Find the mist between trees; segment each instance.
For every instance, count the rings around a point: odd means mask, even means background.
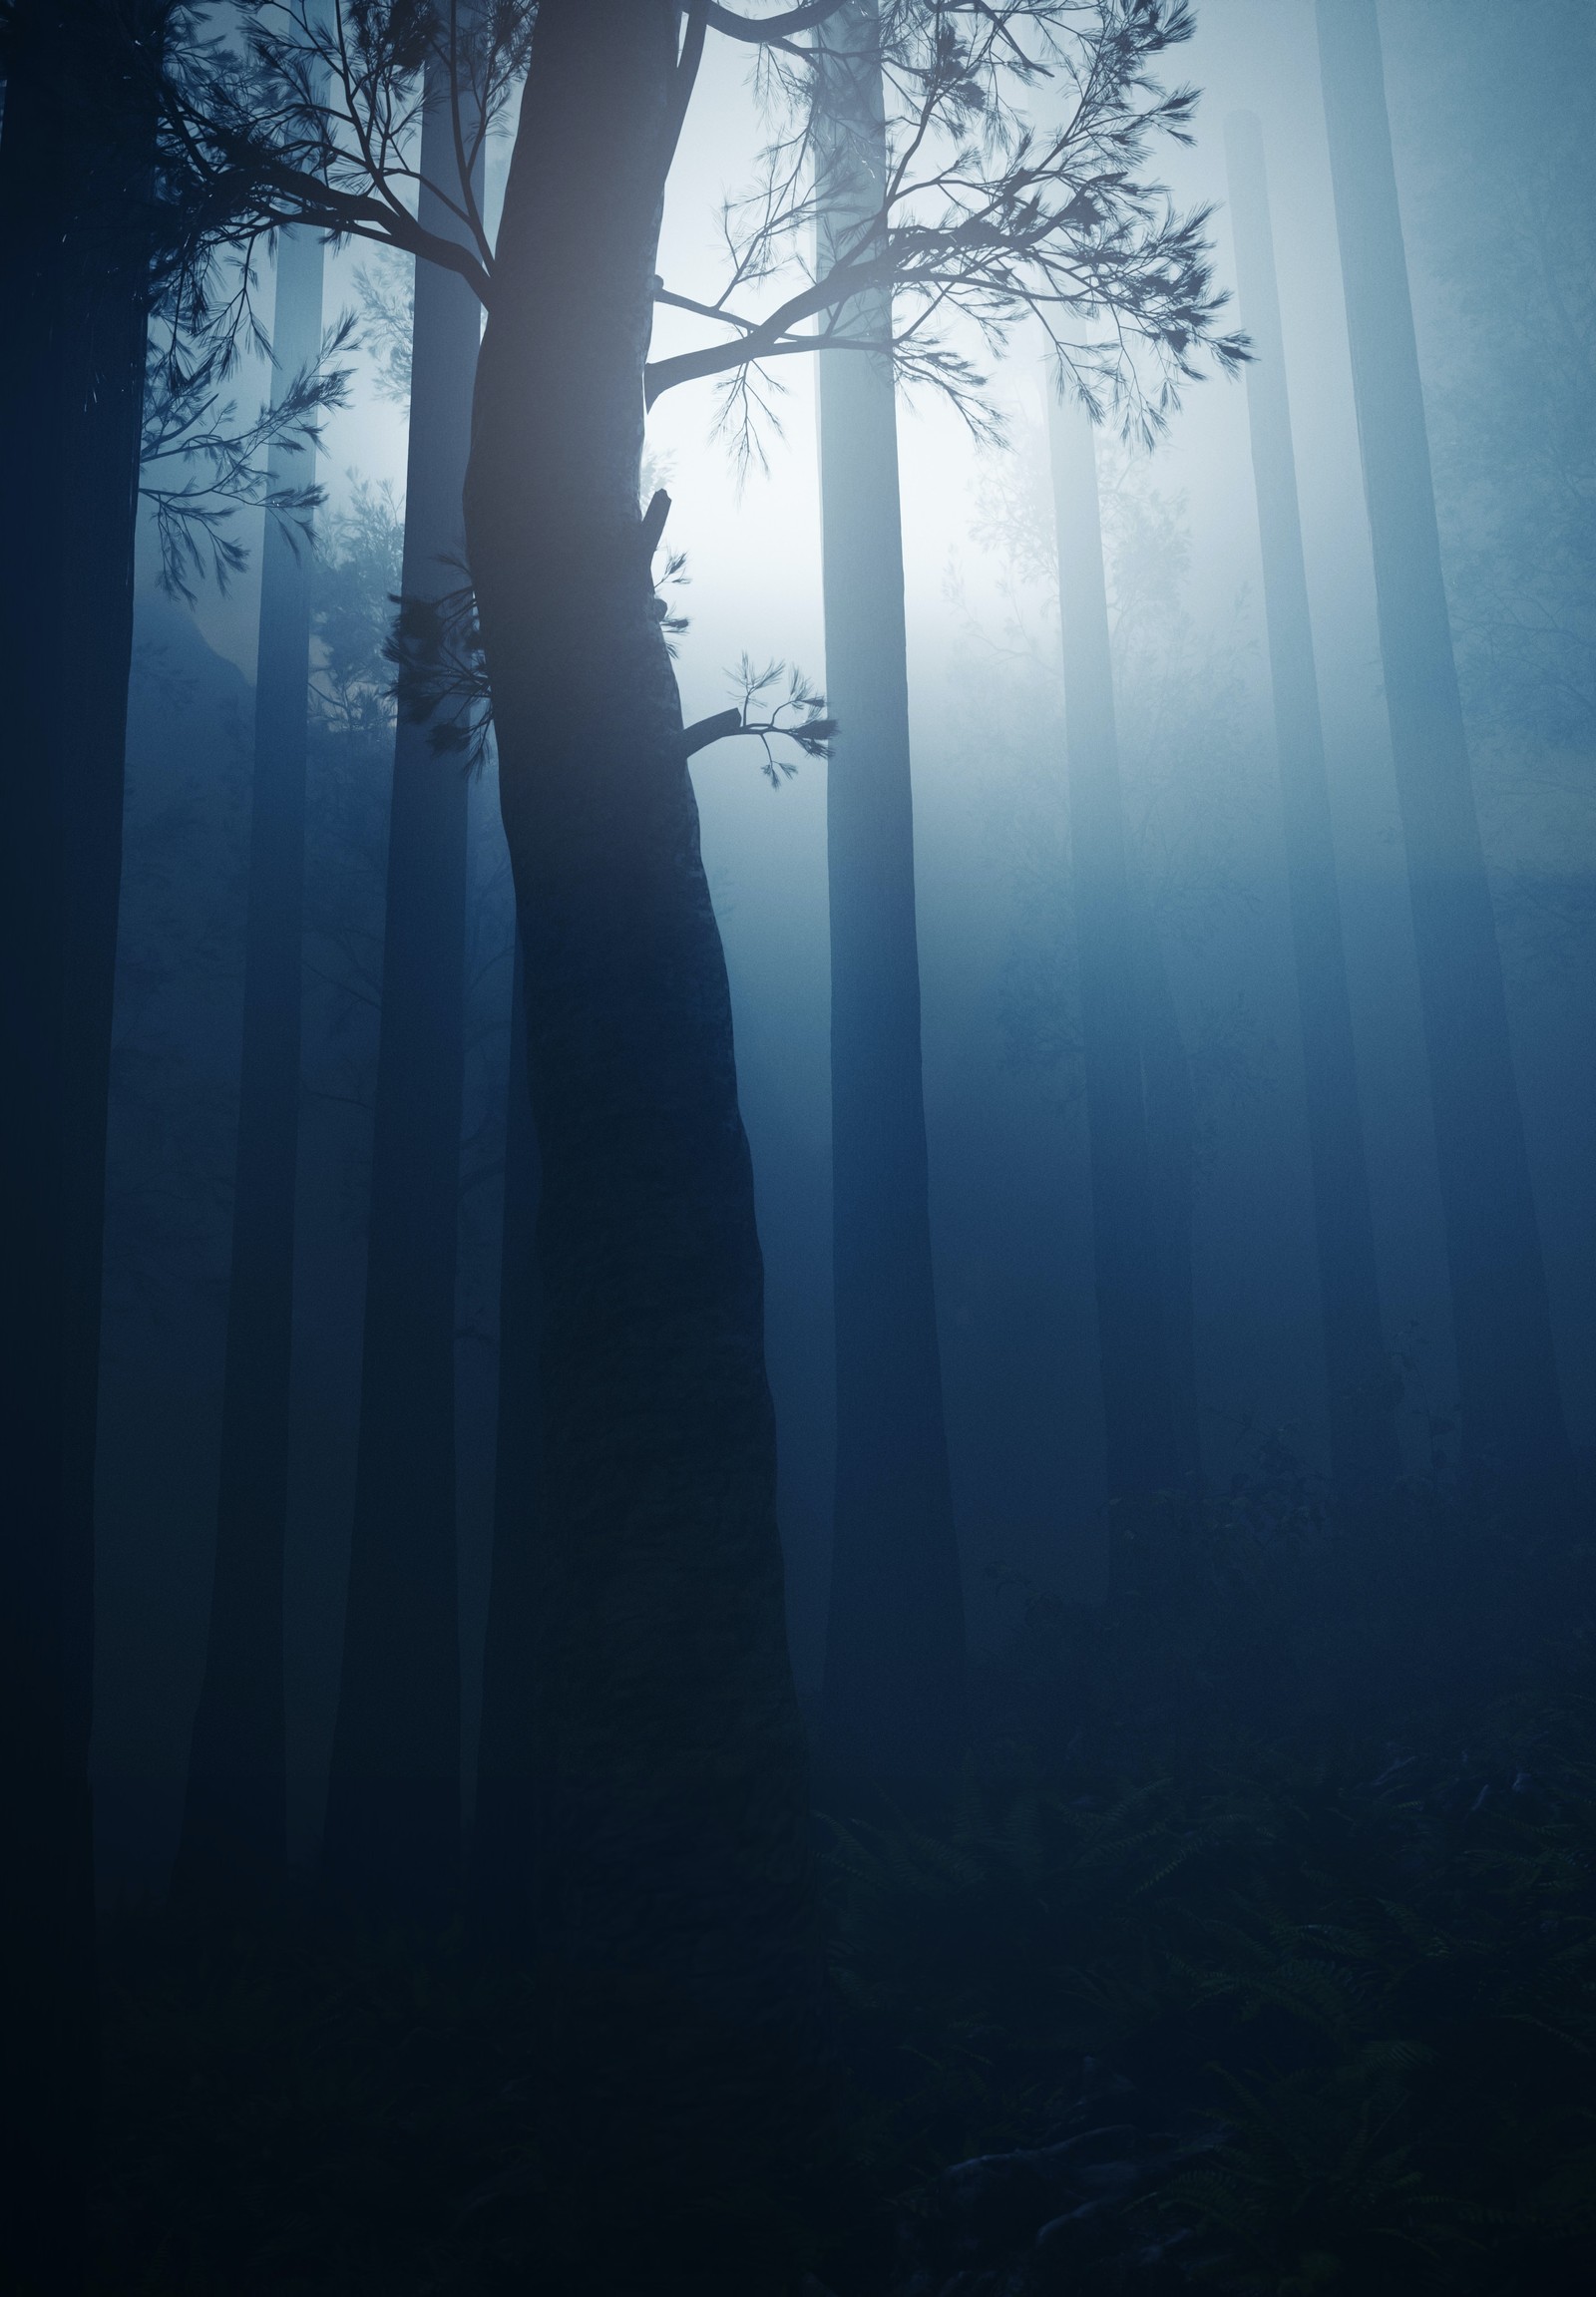
[[[1361,1937],[1380,1826],[1456,1930],[1501,1923],[1522,1850],[1557,1924],[1587,1923],[1589,1517],[1596,1364],[1588,381],[1595,333],[1590,22],[1559,0],[1509,28],[1475,0],[2,0],[0,307],[28,358],[4,366],[4,628],[15,804],[5,855],[6,1218],[8,1962],[18,2049],[0,2232],[9,2287],[398,2287],[1039,2292],[1061,2286],[1390,2287],[1405,2242],[1426,2288],[1562,2287],[1580,2209],[1503,2171],[1486,2238],[1437,2074],[1452,2031],[1396,1964],[1322,2063],[1294,1988],[1254,2059],[1240,2030],[1189,2046],[1241,1965],[1168,2008],[1218,1934],[1209,1852],[1246,1840],[1237,1937],[1314,1922],[1312,1872]],[[1421,2170],[1382,2166],[1319,2223],[1265,2143],[1277,2121],[1310,2164],[1393,2127]],[[305,2183],[366,2139],[281,2070],[299,2040],[375,2105],[370,2199]],[[219,2161],[269,2092],[284,2232]],[[1471,1870],[1461,1827],[1546,1743],[1549,1784]],[[1538,2143],[1578,2186],[1563,2072],[1537,2069]],[[1580,2047],[1585,1995],[1524,1946],[1540,1989]],[[182,2085],[191,2058],[224,2100],[207,2134]],[[1427,1782],[1390,1818],[1386,1758]]]

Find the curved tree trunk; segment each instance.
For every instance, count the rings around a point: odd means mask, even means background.
[[[452,1909],[459,1879],[461,1734],[456,1526],[455,1349],[459,1161],[463,1098],[467,782],[455,761],[435,753],[426,727],[402,717],[396,735],[388,864],[356,1492],[343,1665],[323,1854],[324,1875],[341,1896],[386,1919],[436,1921]],[[482,315],[474,293],[454,271],[417,261],[402,588],[406,599],[434,598],[459,588],[463,488]],[[432,185],[457,180],[446,75],[429,66],[420,169]],[[421,222],[441,234],[457,228],[437,193],[422,188]]]
[[[301,957],[312,561],[309,548],[268,519],[262,545],[241,1069],[214,1570],[205,1670],[194,1728],[178,1887],[209,1895],[272,1886],[286,1863],[283,1566],[288,1477],[295,1194],[300,1097]],[[300,228],[279,234],[273,324],[274,398],[317,358],[321,329],[323,249],[319,234]],[[314,455],[275,446],[268,467],[272,486],[312,483]]]
[[[116,7],[19,0],[7,26],[8,79],[0,157],[0,673],[5,698],[6,820],[0,847],[0,1433],[7,1475],[0,1529],[0,1935],[6,2068],[0,2125],[0,2282],[20,2297],[61,2297],[82,2285],[97,2070],[92,1825],[87,1771],[93,1660],[93,1513],[107,1103],[121,853],[124,766],[149,251],[143,230],[155,134],[153,78],[167,11],[157,0]]]
[[[1111,653],[1102,555],[1093,426],[1083,407],[1049,392],[1049,425],[1060,581],[1071,848],[1082,1017],[1099,1350],[1109,1498],[1132,1497],[1167,1485],[1176,1471],[1173,1418],[1142,1068],[1141,981],[1120,792]]]
[[[894,378],[890,358],[836,350],[820,356],[818,382],[827,705],[840,724],[828,765],[833,1226],[837,1419],[834,1526],[824,1700],[826,1757],[842,1778],[899,1784],[949,1776],[965,1742],[963,1601],[945,1432],[933,1270],[923,1089],[904,597]],[[847,247],[880,206],[887,158],[874,0],[851,0],[820,34],[819,153],[822,260]],[[891,298],[877,294],[842,309],[840,330],[872,340],[891,334]]]
[[[778,2286],[786,2265],[740,2229],[753,2193],[783,2174],[818,2103],[819,1972],[802,1737],[788,1664],[750,1158],[738,1112],[727,974],[703,871],[674,677],[658,621],[637,495],[655,254],[670,144],[676,14],[668,0],[543,0],[505,204],[466,498],[470,550],[494,694],[503,812],[513,862],[526,980],[529,1076],[542,1160],[543,1502],[534,1531],[533,1743],[539,1973],[548,2024],[542,2083],[551,2164],[591,2286],[653,2287],[677,2271],[708,2289]],[[684,2218],[695,2224],[690,2260],[674,2244]]]
[[[1400,1469],[1384,1340],[1330,803],[1310,617],[1261,129],[1252,115],[1236,115],[1225,126],[1242,319],[1256,346],[1247,381],[1303,1052],[1334,1483],[1344,1498],[1357,1499],[1390,1489]]]
[[[1408,875],[1451,1291],[1463,1453],[1466,1460],[1513,1473],[1555,1467],[1568,1456],[1545,1279],[1513,1066],[1500,959],[1475,810],[1439,551],[1424,409],[1387,110],[1376,0],[1318,0],[1319,42],[1367,503],[1373,544],[1382,655]]]

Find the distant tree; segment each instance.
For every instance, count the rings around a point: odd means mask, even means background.
[[[428,708],[412,706],[401,684],[388,841],[358,1457],[343,1667],[323,1850],[323,1873],[343,1896],[384,1918],[440,1918],[451,1910],[459,1878],[461,1741],[456,1513],[455,1345],[466,948],[467,784],[458,760],[440,759],[428,737]],[[465,539],[461,513],[482,307],[460,272],[420,256],[414,271],[402,597],[411,621],[457,587]],[[469,92],[437,48],[426,60],[417,152],[419,221],[445,239],[480,202],[484,133]]]
[[[1504,985],[1480,838],[1440,556],[1426,422],[1394,164],[1376,0],[1318,0],[1319,40],[1395,767],[1406,857],[1451,1294],[1463,1455],[1473,1464],[1515,1474],[1546,1471],[1565,1462],[1567,1446],[1544,1269],[1509,1035]]]
[[[1396,1393],[1385,1344],[1338,877],[1303,548],[1261,127],[1252,115],[1235,115],[1226,128],[1233,224],[1244,313],[1259,350],[1248,376],[1249,409],[1302,1040],[1333,1474],[1342,1497],[1357,1501],[1389,1491],[1401,1469],[1393,1409]]]
[[[830,942],[833,1287],[836,1351],[836,1458],[823,1728],[825,1760],[839,1778],[902,1787],[950,1777],[965,1743],[964,1614],[944,1415],[934,1281],[921,1049],[907,655],[894,368],[887,350],[820,362],[818,435],[828,703],[842,729],[830,752],[826,787]],[[852,0],[817,32],[816,185],[819,261],[831,265],[883,219],[888,160],[880,14],[873,0]],[[892,288],[881,285],[837,314],[839,325],[867,340],[891,340]]]
[[[300,1098],[303,880],[312,605],[312,537],[286,532],[281,517],[268,521],[263,543],[258,634],[240,1090],[214,1564],[205,1668],[195,1725],[178,1876],[180,1887],[201,1895],[271,1892],[281,1883],[288,1853],[282,1584],[288,1493],[295,1216]],[[272,337],[274,405],[280,406],[316,375],[322,326],[323,247],[319,234],[299,228],[278,233]],[[271,439],[268,497],[309,507],[314,490],[313,450],[286,429]]]
[[[426,255],[470,280],[488,306],[464,502],[526,967],[529,1072],[542,1161],[543,1474],[531,1671],[538,1833],[540,1987],[552,2013],[543,2079],[548,2159],[588,2276],[655,2270],[688,2239],[701,2284],[753,2290],[782,2278],[767,2244],[728,2215],[711,2243],[709,2195],[764,2189],[822,2110],[824,2054],[802,1742],[787,1664],[751,1171],[737,1108],[726,974],[701,864],[687,758],[742,714],[683,728],[651,571],[667,503],[637,513],[644,407],[679,383],[720,376],[733,433],[751,439],[762,369],[784,357],[864,348],[831,318],[877,287],[894,290],[892,337],[868,345],[983,420],[981,368],[943,330],[967,322],[991,342],[1037,314],[1084,386],[1153,421],[1206,353],[1228,362],[1199,216],[1178,217],[1138,173],[1154,136],[1186,133],[1195,98],[1156,87],[1157,59],[1191,31],[1189,11],[1152,0],[965,6],[906,0],[882,17],[893,136],[882,217],[814,276],[814,49],[802,41],[841,1],[815,0],[756,20],[706,0],[541,0],[498,242],[467,212],[465,242],[427,231],[411,210],[396,86],[430,44],[489,108],[491,11],[475,47],[453,12],[343,8],[328,107],[309,103],[303,13],[261,9],[261,35],[181,112],[187,164],[217,185],[252,179],[257,228],[299,217]],[[714,297],[685,296],[658,279],[657,242],[665,186],[709,33],[747,45],[790,121],[750,206],[732,216],[733,272]],[[700,347],[649,360],[655,303],[697,315],[714,334]]]

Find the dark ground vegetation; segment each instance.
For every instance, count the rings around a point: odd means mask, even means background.
[[[951,1803],[821,1817],[844,2106],[839,2157],[796,2167],[788,2194],[724,2193],[727,2223],[763,2215],[771,2242],[840,2297],[1008,2297],[1118,2289],[1542,2297],[1582,2287],[1596,2240],[1596,1686],[1589,1484],[1530,1494],[1408,1486],[1359,1520],[1334,1522],[1283,1445],[1263,1445],[1255,1475],[1216,1501],[1161,1499],[1114,1525],[1113,1594],[1090,1612],[1016,1584],[1013,1637],[977,1675],[979,1747]],[[98,2289],[157,2293],[437,2292],[583,2287],[579,2264],[549,2269],[548,2229],[559,2217],[527,2133],[539,2040],[528,1973],[472,1953],[342,1928],[306,1901],[228,1938],[186,1930],[180,1915],[125,1909],[105,1927],[105,2164],[98,2204]],[[692,2289],[693,2260],[660,2256],[657,2288]]]

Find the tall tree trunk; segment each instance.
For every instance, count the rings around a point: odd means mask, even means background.
[[[499,1371],[493,1557],[484,1659],[483,1701],[472,1846],[471,1913],[478,1934],[503,1947],[531,1937],[535,1924],[534,1685],[527,1660],[535,1638],[534,1534],[540,1511],[542,1428],[539,1408],[541,1285],[537,1256],[537,1224],[541,1188],[538,1144],[529,1091],[524,964],[518,945],[515,957],[505,1154],[505,1181],[500,1293]]]
[[[108,1077],[120,871],[127,686],[132,644],[134,548],[147,309],[149,175],[154,144],[154,77],[166,11],[156,0],[119,8],[20,0],[7,27],[8,80],[0,159],[0,647],[9,770],[0,864],[0,1439],[6,1463],[6,1502],[0,1522],[0,1942],[7,2063],[0,2122],[0,2282],[25,2297],[80,2287],[96,2082],[92,1826],[87,1764],[92,1693],[94,1476]]]
[[[329,1883],[344,1897],[390,1919],[437,1920],[452,1908],[459,1876],[461,1727],[456,1532],[455,1345],[459,1156],[463,1098],[467,782],[456,765],[433,750],[426,727],[402,717],[396,735],[389,847],[356,1494],[341,1686],[322,1864]],[[464,540],[461,505],[482,314],[470,287],[451,270],[417,261],[402,589],[407,599],[432,599],[458,588]],[[458,228],[433,186],[457,181],[447,75],[430,65],[422,133],[421,222],[441,234]]]
[[[1200,1477],[1202,1462],[1196,1377],[1193,1276],[1193,1242],[1196,1166],[1196,1118],[1190,1064],[1171,987],[1168,967],[1145,894],[1131,872],[1132,921],[1136,940],[1141,1052],[1152,1230],[1156,1254],[1170,1396],[1173,1468],[1185,1480]]]
[[[1389,1489],[1400,1470],[1384,1339],[1328,784],[1305,568],[1262,136],[1253,115],[1235,115],[1225,129],[1242,319],[1256,347],[1247,382],[1303,1053],[1334,1484],[1344,1498],[1355,1499]]]
[[[300,1097],[301,965],[312,560],[309,545],[268,519],[262,545],[240,1091],[213,1584],[205,1670],[195,1723],[178,1886],[202,1895],[271,1887],[286,1862],[283,1568],[288,1472],[295,1193]],[[323,249],[320,234],[300,228],[278,235],[273,323],[274,400],[317,358],[321,332]],[[272,450],[267,472],[273,488],[313,483],[313,452]]]
[[[1464,1458],[1511,1472],[1556,1466],[1567,1453],[1544,1273],[1512,1062],[1501,967],[1475,810],[1439,552],[1426,426],[1390,134],[1376,0],[1318,0],[1319,41],[1367,503],[1373,543],[1382,654],[1408,874],[1451,1290]]]
[[[1059,564],[1072,869],[1081,1000],[1098,1334],[1109,1498],[1146,1494],[1169,1482],[1176,1470],[1171,1392],[1143,1087],[1140,970],[1123,820],[1093,426],[1082,405],[1049,394],[1049,433]]]
[[[751,1164],[738,1110],[726,968],[703,871],[679,706],[637,508],[645,358],[671,123],[676,15],[670,0],[543,0],[506,197],[466,498],[470,553],[486,641],[526,977],[529,1077],[542,1160],[543,1499],[533,1531],[532,1680],[538,1974],[547,2019],[545,2142],[588,2286],[654,2287],[678,2274],[709,2290],[780,2287],[786,2263],[746,2225],[751,2196],[785,2174],[821,2097],[820,1983],[803,1742],[787,1652]]]
[[[828,1760],[844,1777],[902,1783],[948,1776],[964,1746],[964,1614],[945,1429],[934,1288],[923,1089],[903,573],[894,377],[889,357],[839,350],[819,358],[818,393],[827,701],[840,726],[828,768],[834,1293],[837,1416],[833,1554],[824,1689],[824,1731]],[[850,0],[821,33],[818,151],[821,261],[853,246],[881,205],[886,146],[875,0]],[[839,323],[848,334],[883,341],[891,335],[891,297],[882,293],[844,307]]]

